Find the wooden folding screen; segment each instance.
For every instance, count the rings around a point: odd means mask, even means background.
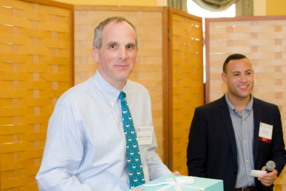
[[[170,93],[171,106],[170,113],[169,143],[169,160],[173,171],[178,171],[187,176],[188,172],[186,163],[187,161],[186,157],[190,125],[193,117],[194,109],[199,106],[204,104],[203,66],[203,51],[202,22],[202,18],[197,17],[176,9],[169,9],[169,22],[170,42],[169,49],[171,62],[168,64],[171,68],[170,72],[172,73]]]
[[[13,0],[1,0],[0,3],[0,147],[1,161],[0,165],[1,169],[1,191],[31,191],[38,190],[35,178],[35,176],[39,169],[45,143],[47,124],[54,107],[59,96],[71,86],[71,69],[70,65],[73,55],[71,24],[73,12],[71,5],[40,0],[19,1]]]
[[[207,90],[206,92],[207,102],[209,102],[219,98],[225,93],[226,87],[221,80],[222,66],[224,61],[228,55],[235,53],[241,53],[246,55],[251,60],[254,71],[255,84],[252,92],[253,96],[274,104],[278,105],[281,113],[282,122],[284,133],[284,140],[286,140],[286,75],[286,16],[269,16],[267,17],[246,17],[215,19],[206,19],[206,46]],[[286,191],[286,171],[284,170],[275,182],[275,191],[281,190]]]

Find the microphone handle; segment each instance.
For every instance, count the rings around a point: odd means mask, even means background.
[[[267,173],[271,173],[274,169],[271,170],[271,171],[267,169],[266,170]]]

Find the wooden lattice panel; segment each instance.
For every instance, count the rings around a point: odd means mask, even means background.
[[[285,141],[286,135],[286,73],[286,17],[282,20],[274,20],[268,17],[267,21],[262,19],[258,20],[249,20],[239,21],[235,20],[213,21],[210,18],[209,27],[209,52],[207,56],[209,56],[209,90],[210,102],[219,98],[226,92],[226,85],[222,82],[221,77],[223,63],[227,56],[234,53],[241,53],[246,55],[251,60],[254,71],[255,85],[252,93],[255,97],[277,105],[280,109]],[[286,191],[286,172],[285,169],[275,183],[275,191]]]
[[[39,169],[45,143],[48,120],[59,96],[70,87],[70,58],[70,10],[44,5],[21,1],[11,0],[1,0],[0,3],[0,134],[1,174],[1,190],[10,191],[34,191],[38,189],[35,177]]]
[[[152,104],[153,123],[155,130],[158,146],[157,152],[162,160],[163,152],[163,94],[162,96],[163,89],[162,80],[163,78],[162,65],[162,12],[158,7],[158,11],[123,11],[117,10],[113,11],[85,10],[79,10],[75,7],[76,11],[75,12],[75,84],[78,84],[88,79],[94,75],[97,69],[97,63],[93,60],[92,53],[94,29],[100,22],[109,17],[114,16],[120,16],[124,17],[134,24],[137,30],[139,45],[138,60],[132,73],[129,79],[139,83],[146,87],[150,93]]]
[[[173,13],[172,16],[172,46],[173,90],[173,154],[173,171],[178,170],[181,174],[188,175],[186,154],[187,152],[188,138],[190,126],[195,108],[204,104],[204,99],[202,54],[202,28],[201,21],[196,20]]]

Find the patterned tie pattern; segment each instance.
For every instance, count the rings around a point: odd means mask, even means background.
[[[128,164],[130,183],[130,188],[133,188],[140,185],[145,183],[144,175],[140,156],[140,153],[137,140],[136,134],[131,115],[128,105],[126,101],[126,94],[122,91],[121,90],[119,97],[121,101],[122,115],[122,121],[126,140],[127,164]]]

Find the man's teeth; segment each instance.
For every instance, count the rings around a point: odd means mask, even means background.
[[[238,87],[244,88],[248,87],[246,86],[240,86]]]

